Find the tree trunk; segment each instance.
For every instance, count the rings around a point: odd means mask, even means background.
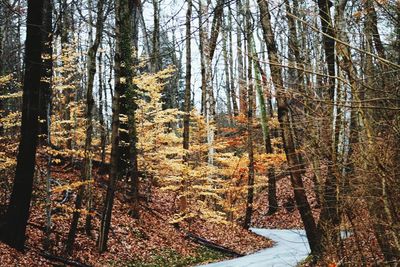
[[[94,104],[93,91],[94,81],[96,70],[96,57],[98,48],[100,44],[103,32],[104,18],[104,4],[105,0],[99,0],[97,8],[98,12],[96,24],[96,34],[95,41],[89,49],[87,57],[87,74],[86,103],[86,131],[84,166],[81,174],[83,183],[92,180],[92,145],[93,123],[92,124]],[[80,213],[84,196],[84,184],[79,189],[75,204],[75,213],[74,211],[67,242],[66,249],[68,254],[72,254]],[[87,234],[90,234],[91,226],[91,208],[90,183],[88,186],[89,193],[88,206],[88,214],[86,217],[86,222],[85,229]]]
[[[162,66],[161,67],[160,46],[160,25],[159,18],[160,14],[159,7],[159,0],[152,0],[153,4],[153,8],[154,16],[153,26],[152,47],[152,70],[154,73],[160,71]]]
[[[207,6],[204,6],[203,0],[199,1],[199,8],[198,12],[199,20],[199,48],[200,52],[201,74],[201,113],[205,118],[207,113],[206,108],[206,100],[207,88],[206,65],[206,56],[204,47],[206,42],[208,38],[207,29],[208,31],[208,18],[204,21],[203,14],[207,14]]]
[[[103,165],[105,162],[106,151],[107,135],[107,127],[105,121],[104,107],[104,103],[107,104],[107,99],[105,94],[104,97],[104,101],[103,98],[103,89],[105,92],[105,87],[103,83],[103,70],[102,66],[103,58],[102,54],[104,53],[100,52],[98,57],[99,67],[98,81],[99,85],[99,114],[100,132],[100,136],[101,142],[100,140],[101,154],[101,161]]]
[[[222,46],[223,53],[224,65],[225,85],[226,97],[228,121],[230,125],[232,121],[232,115],[231,92],[232,91],[230,87],[231,86],[228,60],[227,41],[228,38],[227,33],[228,29],[224,19],[223,18],[224,23],[223,32],[223,38],[222,36],[223,42],[223,48]]]
[[[247,229],[250,227],[253,210],[254,188],[254,181],[255,177],[254,162],[253,139],[253,110],[254,94],[252,74],[252,57],[251,53],[248,53],[248,80],[247,97],[248,101],[247,120],[247,124],[248,140],[247,149],[249,161],[248,170],[248,186],[246,206],[246,210],[244,222],[244,228]],[[252,41],[252,25],[250,21],[250,7],[249,0],[246,0],[246,31],[247,47],[250,48]]]
[[[243,63],[244,59],[243,54],[242,35],[243,37],[242,30],[242,18],[243,9],[242,5],[241,0],[237,0],[236,2],[236,6],[237,26],[236,30],[237,46],[237,52],[238,74],[239,96],[239,113],[244,115],[247,111],[246,89],[244,88],[245,84],[244,70]]]
[[[274,154],[273,150],[268,122],[269,122],[265,100],[264,94],[261,82],[261,73],[263,73],[262,67],[257,57],[256,49],[254,39],[251,45],[252,60],[254,64],[255,75],[256,87],[257,94],[259,101],[261,117],[260,119],[262,128],[263,137],[265,149],[267,154]],[[274,166],[269,166],[267,171],[268,181],[268,214],[270,215],[275,213],[278,209],[278,202],[276,192],[276,181],[275,170]],[[268,85],[264,83],[264,86],[267,87]]]
[[[230,88],[231,92],[230,94],[232,98],[233,112],[234,116],[237,116],[239,113],[237,101],[237,97],[235,87],[234,71],[233,56],[233,42],[232,33],[233,29],[232,22],[232,11],[230,7],[229,6],[228,21],[228,26],[227,30],[229,34],[229,56],[230,84],[231,82]]]
[[[24,248],[26,228],[29,216],[29,210],[31,202],[36,150],[37,145],[38,129],[39,93],[41,74],[41,57],[43,50],[43,37],[42,33],[44,0],[28,0],[27,25],[27,31],[25,51],[25,73],[23,91],[23,99],[21,129],[21,133],[18,156],[13,188],[4,222],[0,225],[0,237],[3,242],[18,250],[22,251]]]
[[[277,92],[278,119],[280,124],[285,152],[288,163],[292,186],[293,187],[296,203],[299,210],[310,246],[312,255],[313,254],[317,256],[321,249],[320,236],[317,230],[316,224],[308,201],[306,196],[302,179],[302,173],[304,170],[304,165],[301,160],[301,156],[296,153],[293,132],[290,128],[290,116],[289,109],[285,95],[282,91],[283,87],[281,68],[275,65],[270,65],[272,79]],[[278,57],[274,34],[271,25],[271,21],[268,4],[265,0],[258,0],[261,16],[261,24],[262,26],[264,39],[267,45],[268,53],[270,62],[280,64],[280,61]]]
[[[191,0],[187,0],[186,26],[186,67],[185,76],[186,74],[185,83],[184,109],[185,115],[184,113],[184,117],[183,128],[184,126],[183,135],[183,148],[188,151],[189,148],[189,141],[190,119],[190,111],[191,107],[190,103],[191,87],[191,63],[192,65],[191,58],[191,30],[192,8],[192,4]],[[185,163],[188,159],[187,156],[185,151],[184,159]]]
[[[323,247],[332,246],[337,246],[339,239],[339,229],[340,219],[338,207],[338,180],[336,172],[335,174],[337,152],[337,148],[339,128],[339,121],[336,121],[335,127],[333,121],[334,121],[335,111],[333,107],[335,100],[335,41],[333,38],[335,35],[332,24],[332,21],[330,13],[330,8],[333,4],[328,0],[318,0],[319,14],[322,27],[322,32],[327,34],[323,36],[323,47],[329,76],[328,81],[328,97],[324,98],[331,104],[328,110],[327,116],[328,118],[326,130],[327,132],[328,130],[325,157],[327,161],[328,168],[322,198],[323,198],[320,219],[318,223],[318,228],[321,233],[323,243]],[[335,112],[339,115],[339,111]]]
[[[43,23],[43,37],[44,49],[42,73],[39,102],[39,124],[39,130],[38,134],[41,141],[45,142],[47,138],[46,137],[48,133],[48,128],[50,116],[48,116],[48,110],[50,105],[51,97],[51,85],[53,66],[53,61],[52,57],[53,51],[52,47],[53,43],[52,14],[53,11],[52,0],[44,0]]]
[[[115,189],[117,181],[119,177],[120,159],[119,155],[120,151],[119,147],[120,113],[120,109],[121,103],[120,98],[126,94],[130,87],[132,77],[130,71],[132,62],[131,57],[131,43],[132,39],[130,35],[131,25],[131,13],[128,0],[115,0],[116,23],[115,33],[116,37],[116,46],[114,70],[115,72],[115,89],[113,97],[112,110],[113,110],[112,121],[112,133],[111,142],[112,146],[111,155],[111,164],[109,180],[102,217],[99,235],[98,244],[99,252],[104,252],[107,248],[108,235],[110,228]]]

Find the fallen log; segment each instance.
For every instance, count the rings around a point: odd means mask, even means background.
[[[50,254],[46,252],[40,252],[39,254],[43,257],[51,261],[54,261],[59,262],[65,264],[69,266],[82,267],[91,267],[91,265],[88,265],[84,263],[79,262],[75,260],[69,259],[64,257],[51,254]]]
[[[213,242],[207,240],[192,233],[188,232],[185,234],[185,238],[189,239],[199,244],[218,251],[223,253],[237,257],[240,257],[245,255],[240,253],[239,253],[230,249],[217,244]]]

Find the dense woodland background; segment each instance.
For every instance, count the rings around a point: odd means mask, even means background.
[[[0,0],[0,229],[0,266],[46,266],[56,262],[78,266],[186,266],[246,254],[272,245],[270,241],[249,232],[249,227],[282,228],[305,228],[312,255],[302,265],[337,266],[399,266],[400,257],[400,2],[396,0],[319,0],[313,1],[291,0],[198,0],[132,0]],[[340,235],[340,230],[348,230],[353,234],[344,240]]]

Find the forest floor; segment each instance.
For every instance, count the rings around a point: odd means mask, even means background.
[[[101,254],[97,252],[96,242],[100,223],[100,216],[102,209],[102,200],[105,194],[107,175],[99,173],[98,169],[94,168],[95,180],[93,191],[94,211],[91,236],[86,235],[84,230],[85,216],[81,216],[73,254],[67,257],[64,251],[65,243],[70,225],[75,197],[75,193],[71,194],[67,202],[57,207],[53,206],[51,244],[49,254],[75,261],[76,266],[192,266],[202,263],[222,260],[233,256],[207,248],[196,243],[186,237],[188,232],[243,255],[252,253],[261,249],[273,246],[271,240],[257,235],[234,224],[212,223],[194,219],[189,226],[178,229],[168,222],[172,219],[175,200],[173,194],[165,192],[154,186],[151,193],[151,199],[147,200],[143,197],[141,200],[140,219],[134,219],[128,215],[129,207],[122,191],[117,191],[115,199],[107,252]],[[45,184],[46,158],[39,157],[30,217],[27,232],[26,251],[22,253],[15,250],[0,242],[0,266],[52,266],[63,263],[45,258],[43,245],[45,237],[44,233],[45,219]],[[66,185],[79,182],[80,174],[79,162],[74,166],[70,164],[62,164],[52,167],[52,178]],[[64,195],[61,191],[53,196],[53,201],[62,199]],[[124,183],[120,182],[119,188],[123,188]],[[11,173],[8,181],[12,180]]]
[[[201,220],[194,220],[178,228],[169,223],[176,209],[176,195],[159,189],[156,185],[152,186],[151,198],[147,200],[143,189],[141,201],[140,219],[134,219],[127,214],[130,208],[124,196],[124,182],[120,182],[114,204],[111,230],[109,236],[108,251],[102,254],[98,253],[96,244],[104,195],[108,176],[100,173],[98,168],[94,166],[95,181],[93,190],[94,212],[91,235],[86,235],[84,229],[85,220],[81,217],[73,254],[67,257],[64,248],[72,216],[68,208],[73,208],[75,194],[71,194],[70,198],[65,204],[54,208],[50,254],[76,261],[77,266],[192,266],[232,258],[230,255],[206,248],[187,238],[188,232],[240,254],[245,255],[273,246],[273,241],[255,234],[235,224],[212,223]],[[39,157],[35,186],[27,235],[26,249],[24,253],[17,252],[0,242],[0,266],[57,266],[54,261],[43,256],[44,227],[45,223],[45,177],[46,161],[43,157]],[[289,177],[284,177],[277,182],[278,210],[274,215],[267,215],[268,207],[267,190],[259,187],[255,200],[252,227],[272,229],[302,229],[302,223],[299,213],[294,203],[292,190]],[[363,262],[367,264],[379,264],[382,257],[377,249],[378,246],[372,232],[368,231],[368,218],[365,207],[360,203],[353,203],[360,206],[359,213],[354,215],[353,222],[348,222],[346,228],[359,230],[343,241],[341,255],[332,252],[319,266],[325,266],[333,262]],[[80,177],[80,162],[74,166],[69,163],[61,164],[52,168],[52,177],[63,184],[78,182]],[[304,176],[304,184],[314,216],[317,220],[320,210],[314,192],[310,172]],[[60,193],[53,196],[56,201],[64,196]],[[356,245],[361,240],[365,241],[362,248]],[[12,180],[11,173],[8,181]],[[266,177],[258,177],[262,180]]]

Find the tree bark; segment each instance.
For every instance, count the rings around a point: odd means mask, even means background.
[[[107,250],[108,235],[110,228],[116,183],[119,177],[120,159],[119,155],[120,151],[119,147],[120,139],[119,130],[120,132],[120,127],[121,97],[126,94],[132,77],[130,73],[131,61],[131,43],[132,39],[130,35],[131,17],[130,19],[131,13],[128,0],[115,0],[116,23],[115,33],[116,37],[116,46],[114,70],[115,72],[115,89],[113,97],[112,110],[113,110],[112,119],[112,133],[111,142],[112,146],[111,155],[111,166],[107,191],[101,223],[98,242],[98,246],[99,252],[103,252]]]
[[[249,229],[251,222],[252,215],[253,211],[254,193],[254,181],[255,177],[254,162],[253,135],[253,110],[254,94],[252,72],[252,54],[248,52],[248,80],[247,97],[248,101],[247,120],[247,126],[248,138],[247,149],[249,161],[248,168],[248,186],[246,206],[246,210],[244,222],[244,228]],[[252,45],[252,25],[250,21],[250,7],[249,0],[246,0],[246,31],[247,47],[250,49]]]
[[[261,82],[261,73],[265,73],[264,72],[261,65],[257,57],[256,49],[254,40],[253,39],[251,48],[252,52],[252,60],[254,64],[255,75],[256,87],[257,94],[259,101],[261,117],[260,119],[261,123],[265,150],[267,154],[272,154],[274,153],[272,145],[271,140],[270,132],[268,123],[269,121],[265,100],[264,94]],[[278,202],[276,192],[276,181],[275,170],[274,166],[269,166],[267,170],[268,182],[268,214],[270,215],[275,213],[278,209]],[[267,88],[268,85],[265,82],[263,85]]]
[[[338,207],[338,179],[335,171],[337,160],[337,147],[339,131],[339,122],[337,119],[335,126],[333,122],[335,116],[339,117],[339,110],[335,111],[333,107],[335,102],[335,41],[333,38],[335,35],[332,24],[332,21],[330,13],[330,8],[332,4],[330,0],[318,0],[319,14],[322,27],[322,32],[327,34],[323,36],[323,44],[325,59],[327,65],[329,77],[328,80],[328,97],[324,98],[331,104],[328,110],[327,117],[329,118],[327,122],[329,126],[325,128],[328,132],[327,145],[325,156],[327,163],[327,176],[325,180],[324,188],[322,198],[322,207],[318,227],[322,237],[323,247],[332,246],[337,246],[339,239],[339,229],[340,219]]]
[[[239,112],[237,101],[237,96],[235,88],[234,70],[233,57],[233,42],[232,33],[233,29],[232,22],[232,11],[230,7],[229,6],[228,21],[228,30],[227,28],[229,35],[229,56],[230,84],[231,82],[230,87],[231,92],[230,94],[232,98],[233,113],[235,117],[236,116],[240,113]]]
[[[288,104],[283,91],[283,83],[281,71],[281,68],[275,65],[270,65],[272,80],[277,91],[278,120],[280,124],[282,135],[284,148],[289,167],[289,172],[291,177],[291,181],[294,192],[296,203],[299,210],[310,246],[312,255],[318,255],[321,249],[320,236],[306,196],[302,179],[302,174],[304,170],[304,165],[301,156],[296,153],[293,132],[290,128],[290,116]],[[261,15],[261,23],[263,31],[263,36],[266,43],[270,62],[281,64],[278,56],[274,34],[272,30],[270,14],[268,5],[265,0],[257,0]]]
[[[42,75],[41,82],[39,104],[40,105],[39,112],[39,137],[42,142],[46,142],[46,137],[48,133],[48,128],[50,116],[48,115],[48,111],[50,107],[51,95],[51,86],[53,66],[53,61],[52,57],[53,51],[52,47],[53,43],[53,36],[52,21],[53,9],[52,0],[44,0],[43,23],[43,40],[44,46],[43,50],[44,53],[42,57],[43,59]]]
[[[187,151],[189,148],[190,113],[191,105],[190,106],[191,86],[191,63],[192,65],[191,58],[191,30],[192,8],[192,0],[187,0],[186,26],[186,58],[185,85],[184,108],[184,120],[183,124],[184,129],[183,134],[183,148]],[[184,154],[184,158],[185,163],[188,159],[188,155]]]
[[[228,37],[227,32],[228,31],[227,26],[225,22],[225,19],[223,19],[224,23],[223,32],[223,38],[222,36],[223,42],[223,47],[222,45],[224,64],[225,85],[226,98],[226,102],[228,119],[229,124],[231,124],[233,112],[232,114],[231,94],[231,90],[232,91],[230,87],[231,86],[229,69],[228,56],[227,45],[227,41]]]
[[[84,151],[84,166],[81,174],[83,183],[92,180],[92,151],[93,117],[94,101],[93,94],[94,80],[96,72],[96,55],[102,38],[104,21],[104,4],[105,0],[99,0],[97,6],[98,14],[97,12],[96,30],[96,34],[94,42],[89,49],[87,57],[87,74],[86,103],[86,135]],[[85,187],[83,184],[79,189],[75,204],[75,208],[67,240],[66,251],[68,254],[72,254],[78,224],[84,196],[84,191]],[[89,192],[88,207],[88,214],[86,217],[86,222],[85,229],[88,235],[90,234],[91,226],[91,200],[90,183],[87,187]]]
[[[18,250],[22,251],[24,248],[26,228],[29,215],[29,210],[31,202],[36,150],[38,137],[38,129],[39,93],[41,74],[41,58],[43,50],[43,37],[42,33],[44,0],[28,0],[27,25],[27,31],[25,51],[25,73],[23,89],[22,122],[21,120],[21,133],[17,163],[13,187],[6,215],[5,220],[0,227],[0,239],[5,243]]]

